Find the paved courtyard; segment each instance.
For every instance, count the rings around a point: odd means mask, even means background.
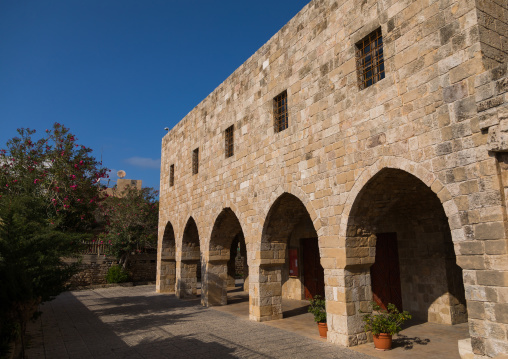
[[[42,306],[43,316],[29,327],[30,349],[26,352],[29,359],[40,358],[197,358],[344,358],[359,359],[371,357],[339,346],[316,340],[287,331],[260,323],[253,322],[225,312],[201,307],[199,300],[177,300],[174,295],[156,294],[154,286],[138,286],[134,287],[119,287],[70,292],[63,293],[53,301]]]
[[[467,336],[467,326],[442,326],[428,323],[406,329],[398,339],[395,349],[386,353],[374,350],[371,343],[350,349],[328,343],[319,337],[311,314],[306,312],[306,301],[285,301],[283,306],[285,319],[263,323],[248,321],[248,296],[237,289],[228,293],[229,305],[210,309],[202,307],[198,298],[190,300],[179,300],[173,295],[155,293],[155,286],[145,286],[104,288],[63,293],[53,301],[42,305],[43,316],[36,322],[31,324],[28,329],[29,343],[28,358],[238,358],[347,358],[355,359],[380,358],[458,358],[457,339]]]

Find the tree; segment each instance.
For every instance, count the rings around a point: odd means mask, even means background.
[[[59,229],[69,231],[79,231],[90,230],[95,223],[94,212],[104,187],[100,185],[100,179],[108,177],[107,172],[95,158],[90,155],[91,149],[76,143],[77,139],[65,126],[55,123],[51,130],[46,130],[45,136],[36,141],[32,137],[36,131],[28,129],[18,129],[19,137],[15,137],[8,141],[7,148],[0,151],[0,196],[12,195],[17,196],[29,195],[39,197],[47,203],[45,214],[50,221],[57,225]]]
[[[99,237],[100,240],[107,244],[108,252],[116,256],[125,269],[126,267],[130,253],[138,253],[147,248],[156,248],[157,242],[158,220],[158,210],[159,204],[157,198],[158,192],[152,188],[143,188],[139,190],[134,187],[129,186],[126,190],[109,197],[102,201],[100,205],[105,224],[105,230]]]
[[[103,190],[99,179],[107,177],[106,170],[91,155],[91,149],[76,143],[76,137],[64,126],[56,123],[51,130],[47,130],[44,136],[38,140],[33,140],[34,130],[26,129],[18,129],[19,136],[7,141],[7,149],[0,150],[0,282],[2,286],[0,297],[0,343],[4,344],[15,337],[23,339],[27,321],[37,315],[36,309],[39,304],[54,297],[65,289],[65,283],[75,271],[75,266],[65,264],[61,258],[76,255],[80,241],[91,236],[90,231],[96,226],[94,213],[102,197]]]
[[[0,202],[0,280],[2,287],[0,298],[0,332],[4,351],[12,339],[20,338],[22,342],[22,350],[24,350],[23,336],[28,321],[37,316],[37,307],[40,303],[51,299],[65,289],[65,283],[75,271],[76,267],[62,262],[62,257],[73,257],[77,251],[80,241],[84,236],[77,233],[65,233],[48,224],[47,219],[40,215],[45,211],[46,204],[39,197],[21,196],[10,196]]]

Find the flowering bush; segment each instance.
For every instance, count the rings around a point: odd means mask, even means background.
[[[101,167],[99,162],[91,155],[92,150],[82,145],[77,144],[77,138],[64,126],[56,122],[51,130],[46,130],[45,136],[37,140],[32,138],[36,131],[22,128],[17,130],[19,135],[8,141],[7,148],[0,150],[0,201],[7,196],[20,196],[25,195],[34,196],[44,199],[46,203],[44,214],[48,222],[63,230],[81,231],[91,229],[94,224],[94,213],[102,188],[100,180],[108,177],[107,169]]]
[[[76,138],[67,128],[57,123],[41,139],[33,140],[35,131],[28,129],[18,129],[19,136],[7,141],[7,149],[0,150],[0,275],[2,286],[0,293],[0,357],[8,344],[14,337],[22,340],[27,321],[35,317],[38,304],[51,299],[65,289],[65,283],[76,270],[76,266],[67,265],[62,261],[62,257],[69,257],[78,252],[78,244],[84,239],[90,236],[90,230],[96,227],[94,213],[103,190],[99,180],[108,176],[105,170],[91,155],[91,149],[76,143]]]

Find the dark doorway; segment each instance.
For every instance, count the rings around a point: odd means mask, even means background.
[[[324,278],[324,271],[321,265],[317,238],[306,238],[302,239],[303,257],[303,269],[305,293],[305,299],[312,299],[315,295],[319,295],[324,298],[325,293]]]
[[[373,297],[374,301],[384,309],[386,309],[389,303],[395,304],[398,309],[402,311],[402,300],[398,248],[397,237],[396,233],[381,233],[377,234],[375,263],[371,266],[371,277]]]

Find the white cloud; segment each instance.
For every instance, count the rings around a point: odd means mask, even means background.
[[[126,163],[136,167],[145,168],[156,169],[160,169],[160,159],[156,159],[140,157],[132,157],[125,160]]]

